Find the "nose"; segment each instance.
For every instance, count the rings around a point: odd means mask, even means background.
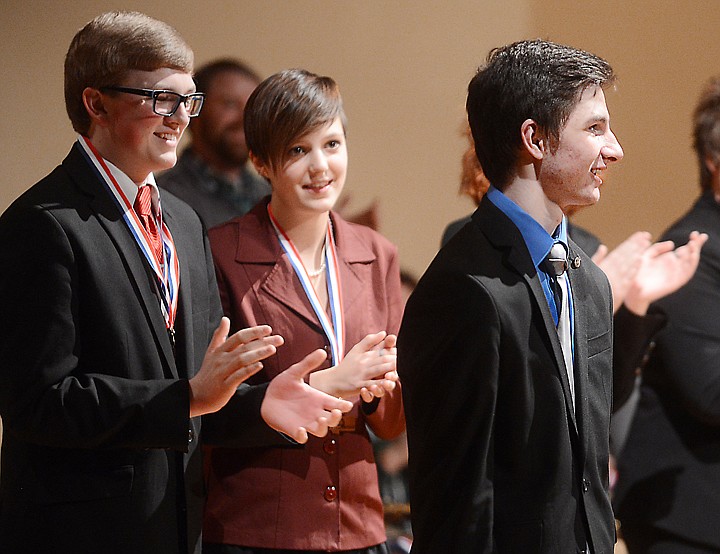
[[[310,159],[309,170],[312,173],[323,173],[328,170],[328,165],[327,158],[325,154],[322,150],[317,149],[313,149]]]
[[[165,116],[166,120],[169,120],[179,125],[183,130],[189,123],[190,118],[188,113],[188,109],[185,102],[180,102],[175,112],[170,116]]]
[[[621,146],[613,132],[608,130],[606,137],[606,143],[601,152],[605,163],[612,163],[620,161],[625,156]]]

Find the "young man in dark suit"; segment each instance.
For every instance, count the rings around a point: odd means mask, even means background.
[[[612,299],[607,278],[568,236],[563,212],[572,207],[590,205],[599,200],[602,172],[624,155],[612,129],[603,91],[615,78],[608,63],[590,53],[536,39],[495,49],[470,83],[467,108],[477,156],[492,185],[468,224],[439,252],[408,301],[399,337],[398,358],[407,416],[414,553],[517,553],[522,552],[611,554],[615,540],[613,515],[608,497],[608,434],[612,401]]]
[[[249,445],[286,441],[274,428],[304,443],[308,432],[323,435],[352,406],[304,385],[301,377],[325,358],[321,351],[312,354],[264,388],[241,385],[283,342],[266,325],[242,330],[228,337],[229,323],[222,315],[209,246],[196,213],[172,195],[158,192],[152,172],[170,167],[176,162],[176,146],[191,117],[198,115],[202,102],[192,78],[193,52],[171,26],[137,13],[108,13],[95,18],[75,35],[65,61],[66,108],[79,138],[62,164],[24,194],[0,217],[0,307],[0,411],[4,425],[0,495],[0,550],[4,552],[180,553],[199,552],[203,487],[199,442],[202,415],[223,408],[234,411],[236,426],[219,431],[230,444]]]

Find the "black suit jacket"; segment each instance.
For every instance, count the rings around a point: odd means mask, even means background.
[[[718,531],[720,467],[720,309],[720,207],[711,193],[705,193],[686,214],[665,233],[663,240],[673,240],[677,245],[686,243],[692,230],[708,233],[709,238],[703,248],[698,268],[690,282],[678,291],[656,302],[667,314],[668,326],[657,335],[654,348],[644,369],[640,398],[628,438],[619,460],[619,479],[614,500],[619,519],[627,526],[642,522],[688,541],[720,550],[720,535]]]
[[[157,299],[154,279],[117,208],[77,143],[61,166],[21,196],[0,218],[0,411],[4,425],[0,479],[0,549],[4,552],[74,552],[171,553],[199,551],[203,489],[199,443],[200,419],[189,419],[189,379],[196,373],[221,313],[210,252],[200,221],[191,209],[168,193],[162,196],[163,216],[173,236],[181,265],[176,354],[171,346]],[[264,390],[244,388],[231,407],[245,414],[243,429],[248,434],[270,432],[260,419],[258,407]]]
[[[437,255],[409,300],[399,335],[398,358],[407,418],[414,553],[568,553],[581,551],[589,542],[596,554],[612,554],[614,541],[614,524],[608,496],[608,438],[612,396],[612,316],[609,285],[604,275],[571,240],[571,260],[577,259],[569,271],[575,309],[575,385],[577,409],[573,410],[559,339],[540,281],[518,228],[486,198],[465,227]]]

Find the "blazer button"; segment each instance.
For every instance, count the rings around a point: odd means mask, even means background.
[[[323,444],[323,448],[326,454],[331,455],[335,454],[337,451],[337,443],[336,439],[332,438],[328,438]]]
[[[586,493],[589,491],[590,485],[589,481],[588,480],[584,478],[582,484],[583,492]]]
[[[191,427],[188,431],[188,443],[191,444],[195,439],[195,434],[193,429]]]
[[[335,486],[330,485],[325,488],[324,497],[327,502],[332,502],[336,500],[337,496],[337,490]]]

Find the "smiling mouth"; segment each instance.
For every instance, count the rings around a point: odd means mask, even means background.
[[[303,186],[304,189],[315,190],[320,190],[326,187],[331,186],[329,185],[333,182],[331,181],[325,181],[321,183],[313,183],[306,185]]]
[[[155,133],[155,136],[167,141],[173,141],[173,142],[177,141],[177,137],[175,134],[169,133]]]

